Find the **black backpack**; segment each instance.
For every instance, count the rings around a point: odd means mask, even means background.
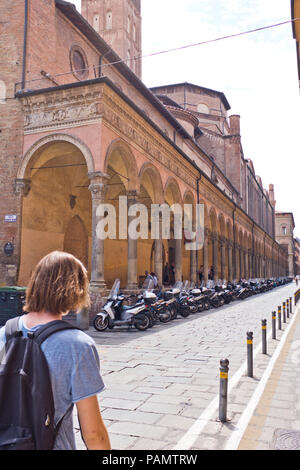
[[[6,341],[4,354],[0,363],[0,450],[52,450],[62,419],[55,426],[54,419],[55,410],[48,364],[41,347],[43,341],[56,332],[68,329],[78,329],[70,323],[60,320],[50,322],[40,327],[33,333],[29,332],[28,337],[24,336],[18,326],[19,316],[7,321],[5,327]]]

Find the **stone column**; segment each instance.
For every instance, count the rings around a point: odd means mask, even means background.
[[[228,281],[232,281],[233,279],[233,266],[232,249],[232,243],[230,240],[228,243]]]
[[[138,290],[137,273],[137,240],[130,237],[130,235],[128,232],[128,269],[127,282],[127,286],[126,290],[130,292],[134,292]],[[137,193],[135,190],[127,191],[127,200],[128,212],[130,207],[137,203]],[[128,228],[132,219],[136,218],[132,216],[128,216]]]
[[[252,258],[252,254],[250,249],[249,248],[248,255],[248,267],[249,277],[251,278],[253,277],[253,273]]]
[[[218,235],[215,233],[212,234],[213,250],[213,261],[214,277],[215,282],[218,278]]]
[[[163,250],[162,233],[162,229],[161,225],[162,221],[161,215],[159,213],[159,232],[158,237],[160,237],[156,239],[154,243],[154,269],[158,280],[158,284],[162,286],[163,280]]]
[[[203,253],[203,280],[205,283],[206,284],[208,280],[208,239],[209,235],[208,230],[206,227],[204,230],[204,234]]]
[[[247,279],[249,278],[248,261],[248,251],[249,250],[245,249],[244,254],[244,270],[245,278]]]
[[[240,263],[239,248],[238,244],[235,244],[234,249],[235,263],[235,267],[234,276],[237,281],[239,280],[240,276]]]
[[[175,282],[178,281],[182,281],[182,239],[175,239]]]
[[[97,236],[97,225],[102,218],[97,215],[97,210],[100,204],[104,204],[107,187],[108,176],[101,172],[89,173],[90,183],[89,190],[92,196],[92,248],[91,271],[91,279],[90,283],[91,291],[97,294],[102,294],[106,291],[106,286],[104,274],[104,240]]]
[[[195,283],[198,281],[197,276],[197,263],[196,250],[191,250],[190,253],[190,280]]]
[[[225,278],[225,272],[226,254],[226,244],[225,239],[224,237],[220,237],[221,253],[221,279],[224,280]]]
[[[242,245],[239,250],[239,254],[240,268],[240,278],[244,278],[244,258],[243,253],[244,253]]]
[[[16,179],[13,188],[16,199],[14,204],[14,208],[10,214],[14,214],[16,216],[16,220],[12,223],[10,223],[9,235],[3,242],[3,248],[6,243],[11,243],[13,247],[13,253],[9,256],[5,255],[3,249],[0,256],[0,263],[3,269],[0,268],[1,274],[1,278],[3,272],[3,282],[9,286],[13,286],[17,284],[21,260],[21,239],[22,223],[23,199],[29,194],[31,187],[31,180],[27,179]],[[3,223],[2,219],[0,223]]]

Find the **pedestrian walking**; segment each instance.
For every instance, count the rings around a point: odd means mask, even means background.
[[[164,285],[168,285],[169,283],[169,268],[170,270],[168,263],[169,262],[167,262],[164,268],[163,279],[163,283]]]
[[[202,284],[203,276],[203,265],[201,265],[199,272],[199,279],[200,285]]]
[[[60,423],[54,444],[53,450],[76,450],[73,422],[73,409],[76,404],[82,438],[88,450],[107,450],[111,448],[108,434],[101,415],[97,395],[105,388],[100,372],[100,362],[95,344],[91,337],[79,329],[67,329],[51,334],[41,344],[41,349],[48,365],[55,411],[54,416],[55,424]],[[25,314],[18,319],[20,333],[28,340],[37,336],[39,329],[43,330],[48,323],[64,325],[63,318],[69,311],[78,311],[89,305],[89,284],[86,270],[82,263],[71,254],[55,251],[44,257],[37,265],[30,279],[26,293]],[[0,331],[0,352],[5,348],[6,338],[4,326]],[[10,429],[10,433],[17,432],[17,426]],[[6,397],[6,406],[10,405],[10,397]],[[1,434],[3,427],[0,427],[0,445],[1,443]],[[17,403],[11,402],[12,406],[16,407]],[[2,415],[0,421],[3,425]],[[16,435],[12,438],[20,438]]]

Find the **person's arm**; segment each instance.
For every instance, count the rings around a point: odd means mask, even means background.
[[[81,434],[85,444],[88,450],[110,450],[111,446],[110,441],[106,427],[103,421],[99,407],[98,400],[96,395],[78,401],[76,404],[78,413],[78,418],[81,430]]]

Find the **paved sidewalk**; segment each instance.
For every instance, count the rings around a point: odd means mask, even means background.
[[[286,336],[285,341],[265,388],[257,405],[247,428],[238,447],[239,450],[300,450],[300,305],[295,310],[295,312],[284,327],[288,330]],[[289,321],[293,323],[289,327]]]
[[[282,300],[292,295],[296,289],[291,285],[271,292],[261,297],[186,319],[182,319],[170,325],[158,325],[157,329],[143,334],[135,331],[110,332],[100,335],[91,328],[88,332],[96,341],[102,360],[102,370],[107,388],[101,395],[101,409],[111,437],[113,448],[121,450],[238,450],[266,450],[275,448],[290,448],[298,438],[290,432],[300,430],[300,379],[298,375],[300,368],[300,305],[283,323],[280,331],[276,320],[276,341],[271,338],[270,306],[279,305]],[[218,421],[219,381],[218,365],[220,358],[229,357],[228,420],[225,424]],[[247,377],[245,338],[245,331],[254,330],[254,364],[253,377]],[[261,311],[268,312],[268,331],[267,354],[261,354]],[[78,449],[85,449],[77,430],[76,437]]]

